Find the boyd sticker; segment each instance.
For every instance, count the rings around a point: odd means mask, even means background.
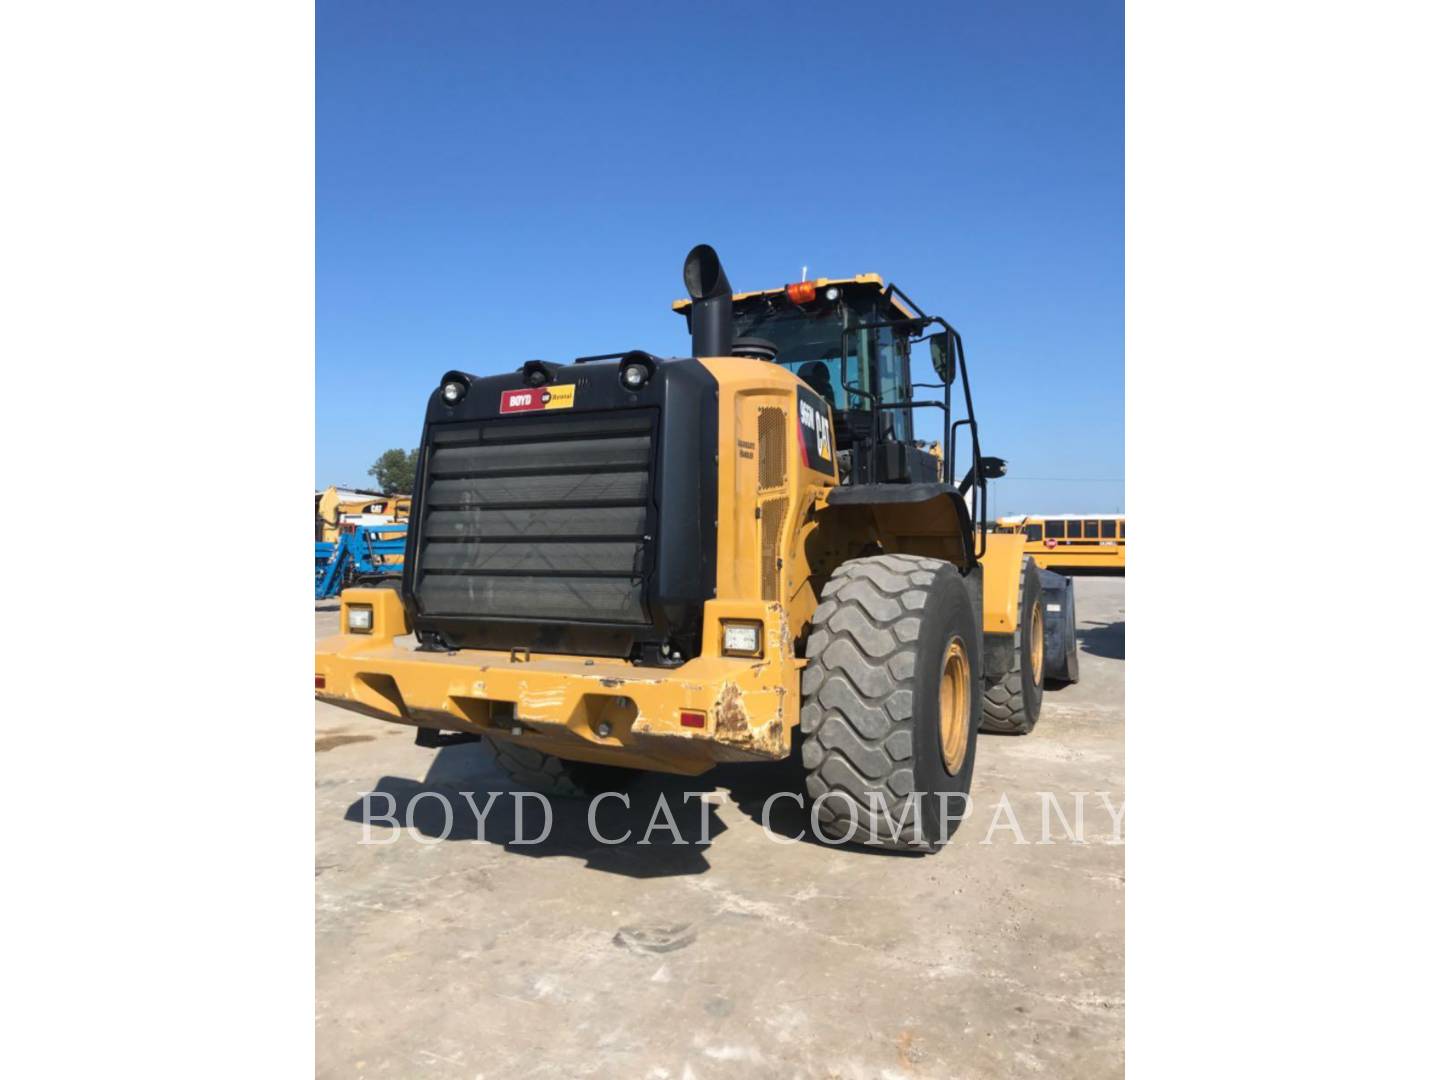
[[[571,384],[516,390],[502,391],[498,410],[502,415],[507,413],[570,408],[574,405],[575,386]]]

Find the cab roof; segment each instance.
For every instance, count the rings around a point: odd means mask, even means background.
[[[864,288],[872,288],[877,292],[883,292],[885,285],[884,279],[877,273],[863,273],[851,277],[831,279],[822,277],[807,280],[819,291],[831,286],[856,286]],[[775,288],[750,291],[732,294],[732,300],[737,303],[758,297],[784,295],[787,287],[782,285]],[[892,294],[888,300],[896,318],[913,319],[917,315]],[[685,314],[693,303],[688,297],[672,302],[672,309],[678,313]]]

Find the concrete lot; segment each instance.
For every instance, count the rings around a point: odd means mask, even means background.
[[[1124,851],[1099,792],[1124,808],[1124,579],[1077,579],[1082,682],[1047,695],[1040,726],[1027,737],[980,736],[971,818],[941,854],[925,857],[768,840],[760,822],[760,806],[776,790],[801,791],[799,775],[789,765],[725,767],[699,778],[645,777],[632,790],[632,813],[611,802],[598,819],[605,832],[642,834],[662,793],[688,841],[701,836],[701,809],[684,791],[708,791],[710,843],[675,847],[661,830],[652,846],[602,846],[588,837],[584,804],[557,804],[553,833],[543,845],[517,846],[511,796],[497,798],[481,843],[462,790],[484,807],[488,792],[511,790],[481,745],[417,749],[411,731],[321,705],[316,710],[317,1073],[327,1077],[851,1077],[1120,1076],[1123,1070]],[[362,845],[359,796],[372,790],[392,793],[402,808],[416,792],[438,792],[458,813],[448,841],[441,798],[422,798],[414,830],[374,828],[379,845]],[[1073,828],[1075,792],[1084,791],[1084,844],[1070,841],[1052,809],[1051,844],[1042,844],[1042,792],[1054,792]],[[771,818],[776,832],[796,833],[804,819],[788,799]],[[336,632],[337,614],[317,608],[317,635]],[[539,810],[527,804],[525,833],[538,832]],[[1004,796],[1025,843],[997,808]]]

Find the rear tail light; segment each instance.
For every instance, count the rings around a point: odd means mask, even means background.
[[[681,726],[702,729],[706,726],[705,713],[700,711],[680,710],[680,720]]]

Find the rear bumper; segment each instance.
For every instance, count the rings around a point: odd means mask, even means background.
[[[351,606],[371,605],[373,629],[369,634],[342,633],[316,643],[316,698],[379,719],[438,730],[468,732],[529,746],[564,758],[695,775],[722,761],[775,760],[789,755],[791,730],[798,716],[798,669],[780,605],[712,601],[706,604],[704,641],[718,643],[720,618],[760,619],[764,622],[765,657],[757,660],[702,655],[675,669],[642,667],[609,658],[462,650],[452,653],[418,651],[397,592],[385,589],[350,589],[341,595],[341,627],[347,626]],[[682,724],[681,711],[703,714],[703,727]]]

